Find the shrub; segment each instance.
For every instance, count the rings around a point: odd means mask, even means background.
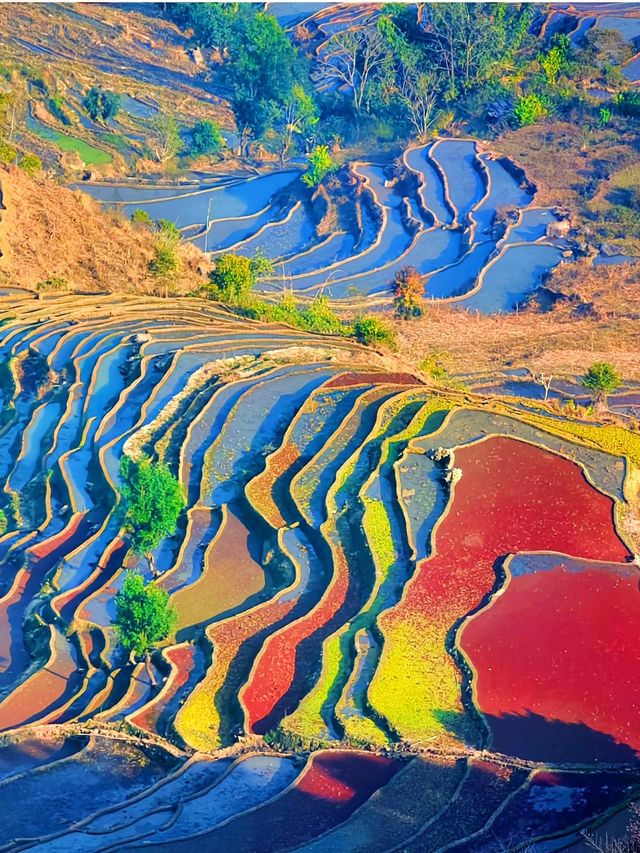
[[[271,272],[273,268],[269,260],[257,253],[252,259],[229,253],[216,258],[215,267],[209,275],[210,286],[209,291],[211,297],[232,304],[241,304],[248,296],[258,278]]]
[[[194,156],[218,154],[223,146],[223,139],[217,125],[212,120],[199,120],[194,126],[192,130],[192,141],[191,152]]]
[[[622,115],[632,117],[636,117],[640,116],[640,92],[636,91],[627,91],[615,95],[613,101],[617,112]]]
[[[87,93],[83,102],[84,107],[93,121],[97,121],[105,123],[110,119],[115,117],[120,110],[121,104],[121,98],[119,94],[94,86]]]
[[[52,276],[40,282],[36,286],[36,290],[44,290],[65,291],[69,289],[69,282],[64,276]]]
[[[344,334],[344,325],[336,313],[330,306],[329,299],[325,296],[317,296],[307,308],[300,312],[300,319],[302,328],[322,334]]]
[[[581,380],[584,387],[594,393],[596,400],[605,401],[607,394],[612,393],[620,386],[622,378],[613,365],[607,362],[596,362],[590,366],[586,373]]]
[[[168,592],[159,588],[152,583],[145,584],[144,579],[136,572],[127,572],[122,588],[115,597],[116,613],[114,623],[119,640],[126,649],[139,655],[147,653],[152,647],[166,639],[173,632],[177,619],[177,614],[174,608],[170,605]]]
[[[419,370],[434,381],[441,381],[447,378],[449,373],[448,366],[452,360],[450,354],[446,352],[434,351],[424,358],[418,366]]]
[[[0,535],[3,535],[7,531],[8,525],[8,519],[6,514],[4,510],[0,508]]]
[[[19,162],[19,167],[27,174],[32,177],[38,174],[42,169],[42,160],[38,155],[31,153],[27,153],[22,156]]]
[[[180,234],[179,230],[173,221],[166,219],[158,219],[155,224],[158,231],[160,233],[175,245],[180,240]]]
[[[354,334],[357,340],[366,345],[385,344],[383,345],[394,346],[396,341],[395,332],[385,321],[377,317],[369,315],[357,317],[354,323]]]
[[[341,320],[331,307],[328,298],[323,296],[317,296],[307,308],[301,309],[297,304],[294,296],[290,293],[284,293],[278,302],[268,302],[253,295],[244,298],[238,305],[239,313],[250,318],[271,322],[283,322],[303,330],[320,334],[353,335],[353,329],[352,325]]]
[[[322,181],[327,174],[333,170],[334,164],[327,145],[317,145],[308,157],[308,163],[307,172],[302,176],[302,180],[308,187],[315,187]]]
[[[124,512],[123,525],[130,535],[132,549],[139,554],[151,552],[167,536],[175,532],[178,518],[186,503],[180,484],[163,463],[152,463],[150,459],[144,458],[136,462],[126,455],[121,458],[120,469],[124,502]]]
[[[425,310],[424,297],[423,299],[424,288],[421,276],[413,266],[405,266],[396,273],[394,283],[394,309],[397,316],[406,320],[422,316]]]
[[[135,223],[140,223],[151,226],[153,224],[153,220],[147,211],[141,208],[136,208],[131,215],[131,221]]]
[[[514,114],[520,126],[524,127],[533,124],[540,119],[546,117],[549,113],[548,105],[542,97],[534,93],[520,97],[516,103],[514,110]]]
[[[8,165],[16,161],[18,154],[17,150],[12,146],[4,141],[0,141],[0,164]]]
[[[179,272],[180,268],[180,260],[177,254],[175,243],[159,238],[154,249],[154,257],[148,262],[148,271],[155,277],[162,280],[167,287]]]

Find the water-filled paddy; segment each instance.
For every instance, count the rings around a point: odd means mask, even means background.
[[[640,751],[640,739],[637,728],[640,699],[637,655],[632,641],[640,615],[639,569],[633,564],[594,563],[560,555],[532,554],[512,556],[505,565],[506,579],[498,594],[489,604],[464,623],[457,640],[474,672],[474,700],[489,725],[493,749],[505,753],[554,762],[632,761]]]
[[[322,230],[296,168],[256,175],[229,174],[207,179],[206,183],[175,186],[76,184],[102,202],[130,215],[137,207],[146,210],[153,220],[170,219],[201,249],[214,254],[229,251],[248,256],[260,251],[275,263],[273,274],[262,279],[257,287],[266,292],[280,292],[284,284],[303,295],[322,292],[335,300],[369,296],[389,300],[395,274],[404,266],[414,266],[424,278],[427,298],[446,299],[466,293],[482,281],[480,289],[457,304],[462,308],[489,313],[514,310],[539,284],[544,274],[562,259],[563,242],[547,238],[547,229],[557,218],[551,209],[530,209],[534,191],[519,178],[517,170],[502,158],[479,152],[477,143],[467,139],[444,139],[405,151],[406,180],[397,185],[388,178],[385,163],[353,163],[352,170],[361,187],[350,201],[356,211],[349,224]],[[508,210],[512,219],[524,209],[521,222],[511,226],[503,244],[510,249],[493,265],[490,259],[503,245],[492,241],[497,210]],[[333,221],[341,222],[336,213],[343,200],[329,213]]]

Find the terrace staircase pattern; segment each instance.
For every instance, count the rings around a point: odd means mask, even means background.
[[[128,296],[0,296],[1,472],[8,529],[0,538],[0,787],[7,808],[1,850],[212,850],[425,851],[514,849],[540,839],[569,837],[640,797],[636,659],[627,638],[637,636],[637,569],[617,524],[640,460],[640,439],[627,432],[625,448],[599,446],[586,426],[580,436],[545,410],[429,388],[409,372],[387,372],[381,355],[348,339],[314,336],[282,325],[244,321],[211,302]],[[188,503],[176,533],[161,543],[149,561],[132,557],[121,523],[120,459],[125,454],[164,461],[179,479]],[[114,599],[129,567],[151,579],[153,575],[179,610],[177,632],[153,654],[151,672],[123,652],[113,628]],[[609,664],[597,642],[605,634],[592,609],[596,594],[615,604],[620,617],[610,629],[624,665],[612,683],[630,699],[623,719],[603,678],[585,678],[585,658],[603,673]],[[546,671],[522,631],[505,640],[502,616],[508,606],[520,613],[522,595],[546,602],[535,617],[559,650],[554,667]],[[491,677],[492,668],[510,671],[505,649],[528,666],[518,683],[523,702],[510,705]],[[581,655],[558,625],[586,625],[594,643]],[[472,216],[455,192],[439,212],[452,218]],[[536,684],[536,707],[527,706],[530,683]],[[565,702],[556,679],[573,686]],[[37,814],[26,803],[48,802]]]

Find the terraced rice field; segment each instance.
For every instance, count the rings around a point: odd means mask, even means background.
[[[366,301],[371,304],[388,304],[395,274],[406,265],[414,266],[422,276],[427,298],[450,301],[462,309],[491,313],[514,311],[540,283],[544,274],[570,253],[566,243],[548,230],[558,218],[553,210],[535,207],[535,190],[512,162],[483,151],[473,139],[443,139],[405,151],[403,181],[388,179],[385,162],[349,163],[347,180],[353,226],[325,229],[322,224],[327,215],[338,216],[346,203],[329,200],[327,213],[320,217],[317,200],[304,190],[297,168],[246,177],[231,177],[213,183],[162,187],[82,183],[78,187],[127,215],[141,207],[154,219],[169,218],[182,230],[183,236],[214,257],[225,251],[251,256],[260,250],[273,262],[274,274],[261,280],[259,287],[267,293],[280,292],[285,284],[302,298],[322,293],[335,300]],[[497,223],[498,208],[512,212],[505,224]]]
[[[569,421],[498,394],[436,394],[408,372],[385,372],[378,354],[355,343],[241,320],[209,303],[116,296],[6,296],[0,297],[3,414],[0,432],[2,503],[10,523],[0,539],[0,782],[5,810],[3,849],[49,851],[118,849],[280,851],[499,850],[574,833],[640,797],[638,706],[638,568],[622,522],[637,488],[640,438],[626,429]],[[188,504],[176,532],[153,553],[155,567],[179,614],[175,633],[154,652],[149,669],[125,655],[112,629],[115,596],[130,565],[150,578],[149,563],[130,554],[121,524],[119,459],[144,453],[167,463],[182,485]],[[480,185],[474,177],[438,209],[442,217],[469,217]],[[442,148],[442,166],[459,153]],[[538,222],[520,223],[535,238]]]

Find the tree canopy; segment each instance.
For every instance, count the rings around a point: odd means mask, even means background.
[[[215,266],[209,276],[211,297],[232,304],[237,304],[247,297],[260,276],[270,273],[273,269],[270,261],[258,253],[252,258],[250,258],[229,253],[220,256],[216,259]]]
[[[192,141],[191,152],[194,156],[218,154],[223,146],[223,139],[218,127],[213,121],[205,119],[197,121],[192,130],[191,135]]]
[[[121,458],[120,471],[122,482],[122,493],[125,507],[123,524],[130,536],[132,549],[139,554],[146,554],[156,548],[163,538],[175,532],[178,519],[186,503],[180,484],[164,464],[151,462],[147,457],[136,461],[125,455]]]
[[[94,86],[87,93],[84,99],[83,104],[92,120],[105,123],[110,119],[115,117],[120,110],[121,104],[121,98],[119,94],[104,89],[100,87]]]
[[[604,400],[606,396],[616,390],[621,384],[622,378],[613,365],[607,362],[597,362],[591,365],[581,380],[584,387],[591,391],[598,400]]]
[[[168,637],[175,628],[177,617],[175,609],[170,605],[168,592],[151,583],[146,583],[139,573],[128,571],[121,589],[115,597],[116,614],[114,624],[119,640],[126,649],[140,656],[144,654]]]

